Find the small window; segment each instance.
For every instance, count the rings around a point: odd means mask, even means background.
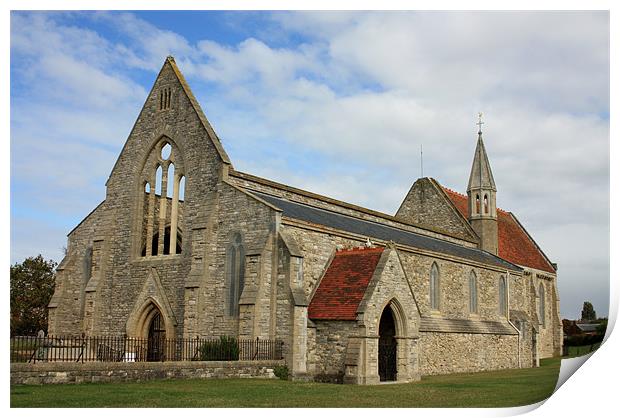
[[[170,157],[172,149],[171,145],[169,143],[165,143],[162,148],[161,152],[161,156],[164,161],[167,161]]]
[[[166,110],[171,108],[171,99],[172,95],[171,88],[167,87],[160,90],[159,97],[159,110]]]
[[[545,324],[545,291],[543,283],[540,283],[539,288],[539,322],[544,328]]]
[[[175,172],[175,168],[173,163],[170,163],[168,167],[168,172],[167,177],[168,181],[167,188],[167,193],[166,193],[168,198],[172,198],[173,196],[174,188]]]
[[[185,191],[185,176],[181,176],[179,183],[179,201],[184,201],[185,199],[184,193]]]
[[[155,190],[155,194],[161,196],[162,186],[162,180],[163,172],[162,168],[159,164],[156,173]]]
[[[145,184],[145,193],[149,194],[150,192],[150,185],[147,181]]]
[[[504,276],[500,276],[499,287],[499,314],[503,316],[507,316],[507,300],[506,281]]]
[[[478,313],[477,298],[477,278],[474,272],[475,271],[471,271],[469,278],[469,307],[470,313]]]
[[[239,303],[240,297],[243,291],[244,285],[245,254],[241,236],[238,232],[234,236],[227,250],[228,288],[228,315],[236,318],[239,314]]]
[[[439,310],[440,289],[439,276],[439,272],[437,264],[433,263],[430,274],[430,306],[431,310]]]
[[[476,194],[475,203],[475,212],[476,214],[480,213],[480,198],[478,194]]]
[[[489,212],[489,206],[488,197],[485,193],[484,198],[484,210],[485,214],[488,214]]]

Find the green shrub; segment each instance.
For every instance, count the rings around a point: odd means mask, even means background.
[[[200,355],[200,360],[207,361],[235,361],[239,359],[239,349],[237,339],[233,337],[221,336],[219,340],[212,341],[208,341],[202,344],[199,349]]]
[[[289,376],[289,371],[287,366],[286,365],[282,365],[282,366],[279,365],[274,367],[274,375],[277,377],[282,380],[287,380]]]

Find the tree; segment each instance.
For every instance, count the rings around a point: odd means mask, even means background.
[[[596,320],[596,313],[591,302],[587,301],[585,301],[583,305],[583,307],[581,315],[581,320],[585,320],[589,321]]]
[[[34,334],[41,329],[47,332],[47,307],[54,291],[56,262],[52,260],[45,261],[39,254],[37,257],[29,257],[22,262],[12,265],[10,271],[10,306],[11,314],[10,327],[11,335],[23,335]]]

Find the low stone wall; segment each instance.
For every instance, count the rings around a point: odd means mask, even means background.
[[[268,361],[216,361],[204,362],[200,361],[182,362],[141,362],[131,363],[127,362],[115,363],[74,363],[62,362],[29,364],[25,363],[17,363],[11,364],[10,384],[51,384],[142,381],[157,379],[192,378],[204,379],[217,378],[276,378],[274,374],[274,368],[285,364],[284,360],[270,360]]]
[[[518,337],[514,335],[444,333],[430,332],[421,332],[419,342],[420,356],[419,354],[421,376],[443,374],[486,371],[518,367]]]

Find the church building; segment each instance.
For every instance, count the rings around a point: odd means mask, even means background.
[[[562,342],[556,265],[550,261],[513,213],[496,207],[497,189],[480,131],[465,195],[448,189],[431,177],[415,180],[395,215],[378,212],[236,170],[172,57],[167,57],[107,181],[105,200],[68,234],[67,254],[58,267],[55,292],[49,306],[49,334],[59,335],[123,336],[145,338],[155,330],[168,338],[231,337],[280,340],[286,363],[293,378],[372,385],[381,381],[412,381],[427,375],[537,366],[540,358],[560,355]]]

